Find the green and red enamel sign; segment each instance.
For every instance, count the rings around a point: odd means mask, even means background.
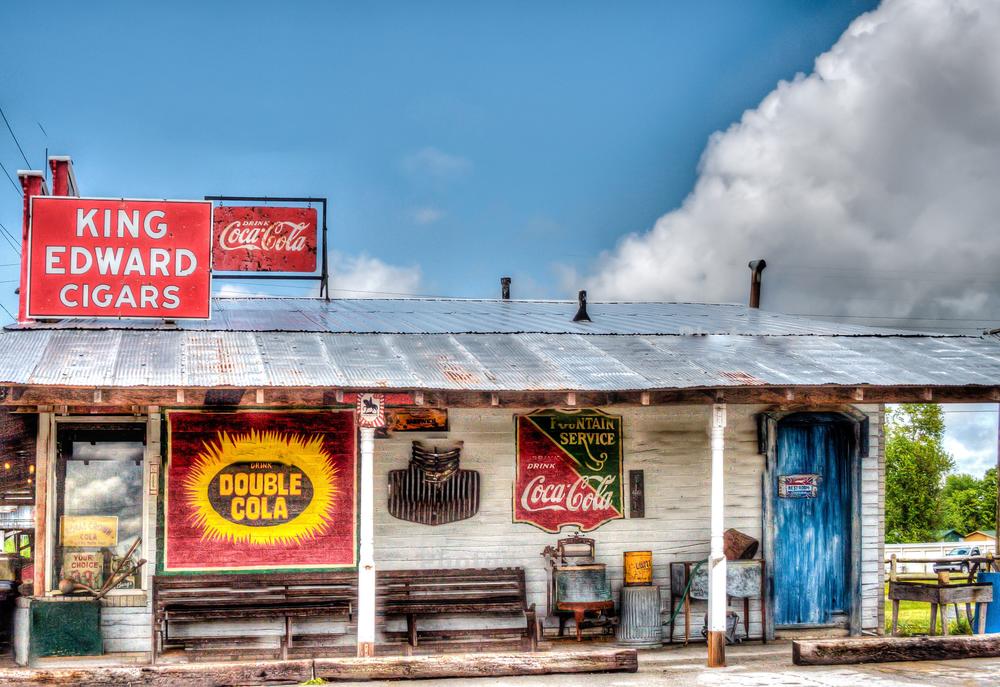
[[[514,521],[529,523],[549,532],[558,532],[563,526],[574,525],[585,531],[590,531],[611,520],[624,518],[622,479],[622,418],[594,409],[566,411],[548,409],[516,417],[517,464],[513,498]]]

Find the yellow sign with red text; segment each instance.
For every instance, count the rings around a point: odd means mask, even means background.
[[[60,523],[60,542],[62,546],[71,547],[115,547],[118,542],[118,516],[62,516]]]

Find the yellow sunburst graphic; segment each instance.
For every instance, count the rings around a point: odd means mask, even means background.
[[[191,522],[202,531],[202,540],[260,545],[299,543],[323,534],[333,521],[334,496],[337,492],[337,470],[323,444],[322,434],[307,437],[285,432],[252,430],[241,434],[219,433],[216,442],[204,442],[204,448],[195,460],[183,485],[186,502],[192,508]],[[298,510],[287,502],[299,501]],[[243,520],[261,523],[254,525],[244,524]]]

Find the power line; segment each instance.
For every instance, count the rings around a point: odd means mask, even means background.
[[[330,288],[330,292],[357,293],[375,295],[394,296],[424,298],[448,298],[444,296],[412,293],[408,292],[390,292],[366,290],[338,288]],[[270,284],[268,280],[242,280],[247,283],[264,287],[282,289],[291,289],[308,288],[309,285]],[[221,275],[218,279],[225,279]]]
[[[10,133],[28,168],[32,166],[31,165],[26,156],[2,108],[0,106],[0,114]]]
[[[12,319],[10,320],[16,320],[16,319],[8,309],[1,303],[0,304],[0,308],[2,308],[5,313]]]
[[[420,294],[405,292],[391,292],[373,291],[353,289],[333,288],[329,290],[334,291],[352,293],[359,293],[375,295],[397,296],[423,298],[430,298],[434,299],[441,298],[448,298],[444,296],[424,294]]]
[[[911,283],[920,282],[949,284],[958,281],[963,283],[978,284],[999,284],[1000,280],[986,278],[983,272],[980,277],[956,274],[952,276],[944,276],[944,273],[937,277],[920,274],[908,277],[886,275],[869,272],[863,272],[863,280],[874,281],[884,281],[900,283]],[[810,281],[820,280],[843,281],[845,277],[841,275],[826,275],[810,273],[808,276]],[[772,277],[772,279],[794,276],[777,272]]]
[[[813,265],[797,263],[789,266],[769,263],[769,267],[779,268],[784,271],[830,271],[864,273],[893,273],[911,275],[920,270],[915,268],[907,269],[867,268],[832,266]],[[941,274],[954,274],[962,276],[967,276],[971,274],[987,276],[995,276],[996,272],[972,272],[965,270],[950,270],[934,267],[930,272]]]
[[[856,319],[894,320],[917,321],[951,321],[974,322],[981,322],[992,323],[1000,320],[1000,316],[981,318],[935,318],[921,317],[899,316],[874,316],[821,314],[809,313],[786,313],[789,315],[807,317],[843,318]]]
[[[19,196],[20,196],[22,192],[19,186],[14,180],[5,166],[0,161],[0,167],[12,185]]]
[[[13,236],[1,222],[0,225],[0,229],[4,238],[17,255],[20,257],[21,255],[19,248]]]

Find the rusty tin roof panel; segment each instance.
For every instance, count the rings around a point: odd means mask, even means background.
[[[186,386],[207,387],[215,386],[228,387],[268,386],[263,357],[253,332],[210,332],[190,331],[183,334],[181,355],[183,362],[182,384]]]
[[[903,331],[821,321],[752,309],[742,305],[641,302],[611,303],[590,302],[587,306],[592,322],[572,322],[577,306],[576,301],[520,301],[440,299],[335,299],[330,301],[301,298],[215,298],[211,321],[177,321],[173,329],[212,331],[287,331],[302,332],[411,334],[517,333],[621,335],[685,335],[710,334],[759,335],[838,335],[843,336],[913,334]],[[155,329],[164,327],[155,321],[94,319],[25,324],[19,328],[42,329]]]
[[[79,386],[323,387],[475,390],[479,391],[570,390],[615,391],[654,389],[775,385],[979,385],[1000,386],[1000,342],[995,337],[789,336],[698,335],[586,336],[567,334],[337,334],[310,332],[25,330],[0,332],[0,383]]]
[[[345,380],[344,385],[348,387],[373,388],[421,388],[421,380],[409,364],[409,358],[405,350],[400,350],[390,337],[382,335],[340,335],[322,334],[321,338],[332,363]]]
[[[33,371],[42,361],[47,343],[52,336],[52,332],[42,331],[25,331],[23,332],[0,332],[0,379],[22,379],[26,381]]]
[[[572,375],[568,376],[532,346],[533,341],[526,335],[483,335],[463,334],[452,337],[489,372],[498,389],[564,389],[572,386]]]
[[[74,386],[78,385],[95,386],[112,385],[113,373],[122,337],[122,331],[95,331],[91,332],[53,331],[45,344],[44,352],[38,364],[32,369],[25,382],[30,384]]]
[[[114,368],[112,376],[117,386],[170,386],[175,380],[183,378],[183,355],[185,348],[182,344],[184,332],[131,331],[121,332],[118,351],[107,351],[106,355],[114,355]]]
[[[347,379],[340,369],[335,365],[319,334],[299,334],[292,336],[281,333],[260,333],[255,336],[264,363],[269,384],[278,387],[326,386],[337,387],[347,385]]]
[[[635,389],[644,388],[649,380],[629,367],[629,361],[609,354],[596,345],[596,340],[606,337],[558,336],[535,334],[522,335],[527,348],[540,357],[547,367],[554,370],[564,381],[563,385],[555,388],[608,390]]]
[[[494,390],[500,389],[495,376],[491,370],[476,358],[451,335],[416,335],[384,335],[380,337],[390,341],[393,348],[403,354],[408,368],[420,381],[421,386],[425,388],[463,390],[461,389]]]

